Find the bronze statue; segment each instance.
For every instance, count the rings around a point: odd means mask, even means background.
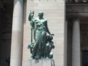
[[[44,13],[43,12],[39,12],[38,14],[39,18],[34,18],[34,11],[31,11],[29,15],[29,18],[28,18],[30,22],[31,28],[31,43],[28,47],[28,49],[29,47],[32,54],[32,58],[35,59],[48,58],[52,58],[53,56],[51,51],[54,47],[52,40],[53,38],[53,34],[51,34],[48,28],[47,24],[47,20],[44,18],[43,17]],[[34,43],[32,42],[33,36],[34,34],[34,38],[35,42]],[[47,32],[49,35],[50,36],[47,36]]]

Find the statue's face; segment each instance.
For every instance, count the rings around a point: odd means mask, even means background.
[[[43,12],[39,12],[38,16],[41,17],[43,17]]]

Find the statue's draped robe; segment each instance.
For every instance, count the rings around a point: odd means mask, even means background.
[[[45,19],[40,19],[42,20],[38,19],[33,19],[31,23],[31,25],[34,29],[34,36],[35,42],[35,46],[33,50],[33,54],[32,52],[34,58],[35,56],[44,57],[44,50],[46,43],[46,31],[47,33],[46,29],[46,25],[45,27],[46,21]]]

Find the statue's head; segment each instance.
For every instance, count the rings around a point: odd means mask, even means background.
[[[43,12],[39,12],[38,15],[39,17],[43,17],[44,13]]]

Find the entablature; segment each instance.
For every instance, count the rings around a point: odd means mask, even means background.
[[[88,4],[88,0],[66,0],[66,3],[69,4]]]

